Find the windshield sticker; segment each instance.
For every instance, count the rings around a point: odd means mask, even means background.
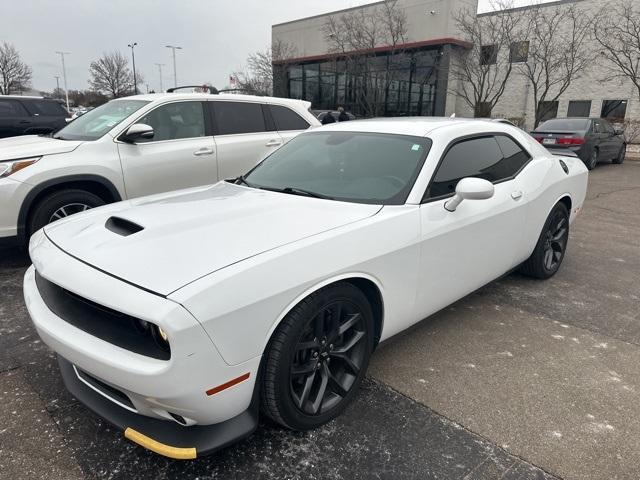
[[[420,145],[419,144],[415,144],[412,146],[412,150],[414,151],[418,151],[420,149]]]

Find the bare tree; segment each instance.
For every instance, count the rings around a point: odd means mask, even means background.
[[[569,87],[574,80],[582,76],[585,70],[593,60],[593,54],[588,45],[592,29],[593,20],[586,12],[579,9],[575,4],[564,7],[547,7],[540,5],[531,7],[525,12],[526,36],[530,43],[527,61],[518,65],[518,72],[528,79],[531,86],[535,104],[535,118],[534,127],[538,126],[542,118],[552,109],[554,104]]]
[[[124,55],[116,51],[111,53],[104,53],[101,58],[91,63],[89,71],[90,75],[89,83],[92,89],[115,98],[131,94],[134,90],[134,84],[133,75],[128,65],[128,60]],[[138,84],[144,83],[143,74],[137,74]]]
[[[364,8],[349,11],[336,15],[331,15],[323,26],[323,32],[331,53],[336,61],[344,62],[344,72],[351,83],[345,87],[352,92],[354,102],[364,116],[377,116],[383,114],[390,85],[397,79],[401,69],[395,67],[403,60],[404,45],[407,41],[407,19],[405,11],[397,6],[397,0],[387,0],[382,3]],[[378,56],[377,51],[380,47],[386,51],[383,57]]]
[[[605,9],[594,24],[594,36],[601,49],[601,55],[606,59],[609,70],[609,76],[604,80],[610,80],[614,79],[631,81],[636,88],[640,99],[640,7],[635,0],[620,0],[605,5]]]
[[[32,69],[22,61],[18,51],[12,44],[5,42],[0,45],[0,94],[8,95],[14,92],[19,92],[29,88],[32,76]]]
[[[298,51],[295,46],[277,39],[271,47],[263,51],[256,52],[250,55],[247,59],[247,68],[243,71],[235,72],[231,75],[235,78],[237,84],[237,88],[259,95],[273,95],[273,92],[279,90],[276,84],[279,80],[274,73],[274,66],[296,56]]]
[[[475,117],[490,117],[493,109],[503,95],[513,70],[512,55],[512,46],[524,45],[524,43],[513,43],[517,40],[525,40],[518,33],[522,18],[520,13],[509,8],[509,4],[501,3],[494,6],[501,11],[487,15],[477,15],[475,8],[465,7],[454,13],[453,18],[464,39],[469,42],[469,48],[452,63],[450,70],[453,78],[457,80],[456,93],[473,109]]]

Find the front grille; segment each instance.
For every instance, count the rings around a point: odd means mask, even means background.
[[[116,402],[126,406],[131,410],[136,411],[135,407],[127,395],[116,388],[105,383],[76,367],[74,367],[79,378],[90,385],[94,388],[102,393],[106,397],[116,401]]]
[[[96,337],[130,351],[146,356],[162,360],[169,360],[171,355],[169,350],[161,348],[151,334],[149,329],[139,328],[140,320],[136,318],[99,304],[67,290],[51,282],[43,277],[36,271],[36,284],[43,300],[49,309],[61,319],[78,328]]]

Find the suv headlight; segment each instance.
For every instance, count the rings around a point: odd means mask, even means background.
[[[4,161],[0,162],[0,178],[7,177],[35,163],[43,157],[39,156],[37,157],[26,158],[22,159],[9,161]]]

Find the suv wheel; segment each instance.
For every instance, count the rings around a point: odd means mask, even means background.
[[[103,199],[92,193],[78,189],[64,189],[45,196],[35,207],[30,217],[28,228],[28,234],[30,235],[46,225],[73,214],[81,212],[102,205],[106,203]]]

